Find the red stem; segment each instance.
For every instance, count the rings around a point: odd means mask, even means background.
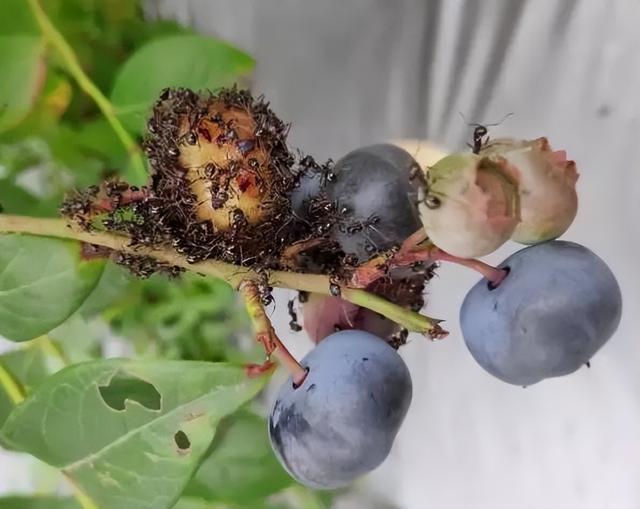
[[[509,274],[507,270],[498,268],[476,259],[467,259],[454,256],[436,247],[428,258],[435,261],[446,261],[467,267],[481,274],[496,288],[504,279]]]

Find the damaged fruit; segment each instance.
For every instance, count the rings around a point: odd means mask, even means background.
[[[533,244],[559,237],[568,229],[576,216],[578,204],[576,185],[578,175],[575,163],[567,160],[566,151],[553,151],[545,137],[529,141],[506,139],[497,139],[492,141],[481,150],[480,155],[498,161],[505,161],[516,176],[518,184],[521,218],[512,236],[513,240],[525,244]]]
[[[495,161],[480,157],[474,154],[454,154],[441,159],[427,171],[427,194],[420,206],[422,222],[429,237],[438,247],[455,256],[463,258],[472,258],[487,255],[494,251],[511,237],[520,219],[520,211],[517,181],[505,163],[500,160]]]

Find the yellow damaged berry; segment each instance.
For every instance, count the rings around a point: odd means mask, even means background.
[[[268,166],[269,155],[255,138],[256,122],[247,111],[237,108],[229,107],[218,100],[209,105],[208,114],[194,126],[190,126],[188,116],[183,117],[178,134],[179,138],[186,141],[181,144],[179,162],[187,173],[190,188],[197,199],[196,208],[196,216],[200,221],[211,220],[216,230],[228,231],[232,228],[234,212],[240,209],[249,224],[253,225],[267,219],[269,214],[269,195],[272,190],[270,183],[273,178],[272,172]]]

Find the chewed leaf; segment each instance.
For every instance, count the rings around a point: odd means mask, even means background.
[[[58,468],[88,497],[99,507],[114,509],[171,508],[209,447],[220,419],[233,412],[256,395],[263,386],[265,379],[249,379],[242,368],[223,364],[182,361],[135,361],[114,359],[90,362],[69,367],[54,375],[12,412],[1,431],[2,439],[12,447],[29,453]]]
[[[80,245],[75,242],[43,237],[12,235],[0,235],[0,335],[14,341],[22,341],[29,340],[46,333],[59,325],[75,312],[96,285],[104,268],[104,262],[99,260],[83,261],[80,256]]]

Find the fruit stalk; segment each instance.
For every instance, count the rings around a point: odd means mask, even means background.
[[[244,279],[259,279],[261,275],[248,268],[219,261],[210,260],[196,263],[189,263],[186,258],[169,248],[155,246],[131,245],[131,240],[128,236],[96,231],[88,232],[62,219],[44,218],[35,218],[24,216],[0,214],[0,233],[21,233],[77,240],[83,242],[107,247],[116,251],[141,256],[149,256],[160,262],[198,273],[222,279],[236,289]],[[404,308],[367,292],[360,290],[355,292],[346,291],[345,300],[355,299],[355,304],[374,310],[398,323],[410,331],[429,334],[440,331],[437,320]],[[280,271],[272,271],[269,275],[269,282],[271,286],[330,295],[330,281],[327,275]]]
[[[251,280],[245,280],[240,283],[238,290],[244,299],[247,310],[252,323],[257,340],[265,347],[266,357],[265,367],[269,367],[271,363],[270,359],[273,354],[290,373],[292,377],[294,385],[299,386],[306,379],[307,372],[285,347],[277,335],[261,301],[260,294],[257,284]]]
[[[433,248],[429,250],[429,259],[433,261],[445,261],[457,264],[471,269],[479,273],[484,277],[496,288],[504,279],[507,275],[509,271],[492,266],[477,259],[462,258],[454,256],[434,246],[430,246]]]
[[[399,306],[389,306],[390,302],[383,298],[361,289],[349,288],[341,288],[341,295],[342,298],[352,303],[375,311],[385,316],[396,323],[402,323],[409,331],[426,331],[431,339],[437,340],[445,338],[449,333],[440,327],[441,320],[434,319],[417,313],[412,313],[408,314],[406,309]]]
[[[421,229],[408,237],[398,252],[389,257],[382,255],[367,262],[356,269],[351,278],[351,284],[358,287],[365,287],[384,276],[385,272],[381,267],[386,267],[386,271],[411,266],[416,263],[433,263],[439,261],[454,263],[471,269],[479,273],[489,281],[494,286],[498,286],[508,274],[507,270],[494,267],[480,260],[472,258],[461,258],[444,251],[428,240],[425,231]]]

